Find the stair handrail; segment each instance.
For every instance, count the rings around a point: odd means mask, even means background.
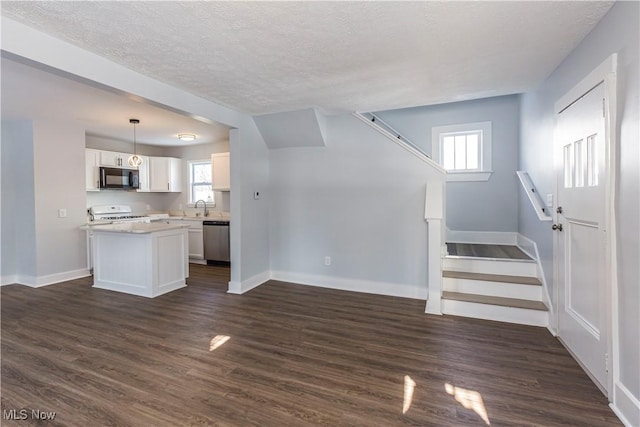
[[[524,171],[515,171],[521,183],[523,188],[529,199],[540,221],[552,221],[552,217],[550,212],[545,205],[540,195],[532,181],[528,173]]]
[[[353,115],[395,143],[434,168],[438,172],[443,175],[446,175],[447,171],[442,166],[436,162],[426,153],[422,149],[396,130],[383,120],[371,112],[354,112]]]

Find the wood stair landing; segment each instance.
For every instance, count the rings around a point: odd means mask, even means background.
[[[539,279],[535,277],[525,276],[502,275],[492,274],[476,273],[460,271],[444,270],[443,273],[443,277],[448,278],[455,278],[471,280],[476,280],[497,282],[519,284],[524,284],[541,286],[542,284]]]
[[[543,283],[536,277],[537,263],[515,246],[466,244],[446,244],[449,250],[455,250],[456,255],[446,255],[443,260],[443,272],[442,313],[454,315],[537,326],[548,326],[548,310],[543,301]]]

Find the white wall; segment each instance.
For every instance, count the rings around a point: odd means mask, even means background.
[[[620,358],[619,381],[614,385],[615,405],[632,425],[640,425],[640,331],[640,255],[638,243],[640,239],[639,206],[640,189],[639,126],[639,50],[640,4],[636,2],[617,2],[595,28],[540,87],[523,96],[521,113],[522,119],[520,161],[521,168],[529,172],[534,182],[543,193],[552,192],[554,183],[552,142],[554,125],[553,104],[608,57],[614,53],[618,52],[618,122],[616,126],[619,137],[618,145],[619,153],[618,157],[619,175],[616,209],[617,213],[619,312],[613,314],[620,331]],[[521,196],[519,200],[519,232],[537,242],[540,251],[548,283],[552,284],[552,234],[548,223],[539,223],[525,197]]]
[[[432,127],[439,126],[488,121],[492,121],[492,167],[494,172],[488,182],[448,182],[446,189],[446,221],[448,229],[462,231],[485,231],[514,232],[518,230],[517,220],[518,186],[516,173],[518,158],[519,126],[519,96],[514,95],[469,101],[381,112],[375,113],[428,154],[432,152]]]
[[[271,267],[276,278],[317,285],[366,292],[426,299],[427,290],[427,225],[424,219],[425,187],[432,173],[427,165],[351,115],[327,117],[327,147],[309,148],[285,148],[270,151],[270,239]],[[331,256],[331,266],[324,266],[325,256]]]
[[[31,121],[16,121],[8,122],[2,121],[1,148],[1,234],[1,255],[0,274],[3,285],[20,281],[19,275],[36,277],[35,214],[34,181],[33,166],[33,125]]]

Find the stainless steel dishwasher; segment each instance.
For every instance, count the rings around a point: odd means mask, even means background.
[[[204,258],[208,261],[215,261],[230,262],[229,235],[229,221],[203,221],[204,239]]]

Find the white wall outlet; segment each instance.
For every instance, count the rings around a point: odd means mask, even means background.
[[[330,266],[331,264],[331,257],[329,256],[325,256],[324,261],[324,265],[326,266]]]
[[[547,194],[546,197],[546,203],[547,207],[553,207],[553,194]]]
[[[178,206],[178,210],[182,210],[183,208],[183,204],[180,203]]]
[[[151,209],[151,205],[147,204],[146,207],[147,211],[150,211]]]
[[[63,208],[59,209],[58,210],[58,217],[61,218],[66,218],[67,216],[67,210]]]
[[[254,198],[255,200],[259,200],[260,198],[260,193],[259,191],[255,191],[254,194]]]

